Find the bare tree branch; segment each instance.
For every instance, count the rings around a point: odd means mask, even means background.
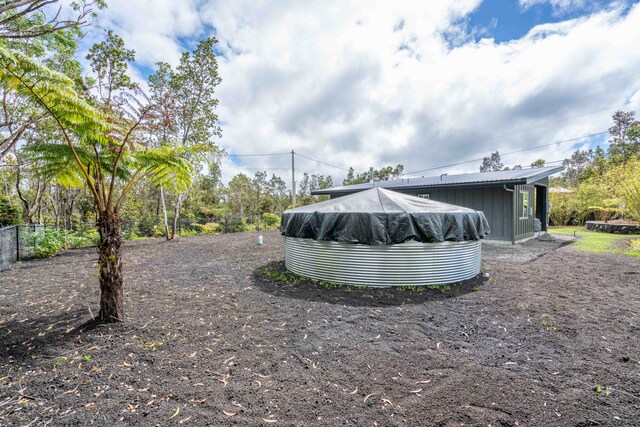
[[[43,36],[49,34],[71,28],[78,28],[89,24],[93,21],[89,18],[93,17],[95,7],[101,8],[105,4],[100,0],[82,0],[80,4],[75,17],[65,19],[60,17],[62,10],[61,5],[57,10],[54,16],[50,19],[46,18],[44,7],[58,2],[60,0],[15,0],[6,3],[0,6],[0,15],[5,14],[0,20],[0,39],[25,39]],[[37,13],[44,17],[45,21],[37,24],[34,23],[23,28],[17,20]]]

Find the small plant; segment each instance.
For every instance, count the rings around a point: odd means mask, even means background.
[[[406,285],[402,286],[399,286],[395,289],[397,289],[401,291],[407,291],[412,292],[421,293],[425,291],[425,287],[423,286],[419,286]]]
[[[318,285],[324,288],[331,289],[339,288],[337,289],[339,289],[343,287],[343,285],[336,283],[324,281],[317,281]]]
[[[603,389],[601,385],[597,383],[596,382],[593,389],[596,393],[601,394],[602,394],[606,397],[608,397],[612,392],[610,386],[606,385]]]
[[[270,280],[287,284],[298,284],[302,278],[286,270],[274,269],[266,267],[262,271],[262,276]]]
[[[545,320],[544,321],[543,319],[542,324],[548,331],[554,332],[558,330],[557,329],[556,321],[552,321],[548,322]]]
[[[475,292],[479,291],[481,289],[480,285],[476,285],[471,289]]]
[[[448,293],[452,288],[452,286],[450,285],[426,285],[425,288],[433,290],[437,290],[441,292],[442,293]]]
[[[83,357],[83,361],[88,362],[91,360],[91,356],[89,355],[84,355]]]

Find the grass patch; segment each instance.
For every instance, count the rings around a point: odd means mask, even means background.
[[[550,234],[574,235],[579,238],[573,246],[577,249],[591,252],[604,253],[615,253],[633,256],[640,257],[640,235],[623,235],[599,232],[591,231],[582,226],[573,226],[569,227],[549,227]]]

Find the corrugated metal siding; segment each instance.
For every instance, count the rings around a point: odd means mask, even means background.
[[[529,237],[534,236],[534,220],[535,216],[533,211],[534,201],[534,185],[519,185],[513,187],[516,192],[515,214],[516,214],[515,220],[516,226],[514,239],[518,240]],[[524,193],[528,194],[528,203],[529,205],[526,217],[523,216],[522,202],[523,204]]]
[[[482,243],[478,241],[423,243],[412,241],[396,245],[374,246],[285,237],[285,262],[287,269],[297,274],[319,280],[343,284],[372,286],[437,285],[452,283],[471,278],[480,273],[481,251]]]
[[[431,200],[458,205],[483,212],[488,220],[491,232],[486,239],[497,240],[511,240],[513,224],[512,217],[512,193],[504,190],[502,187],[487,187],[483,188],[448,189],[424,191],[402,191],[403,193],[415,195],[428,193]]]

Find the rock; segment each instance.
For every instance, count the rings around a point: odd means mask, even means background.
[[[586,221],[586,229],[593,231],[610,233],[615,234],[640,234],[640,224],[627,224],[607,223],[599,221]]]

